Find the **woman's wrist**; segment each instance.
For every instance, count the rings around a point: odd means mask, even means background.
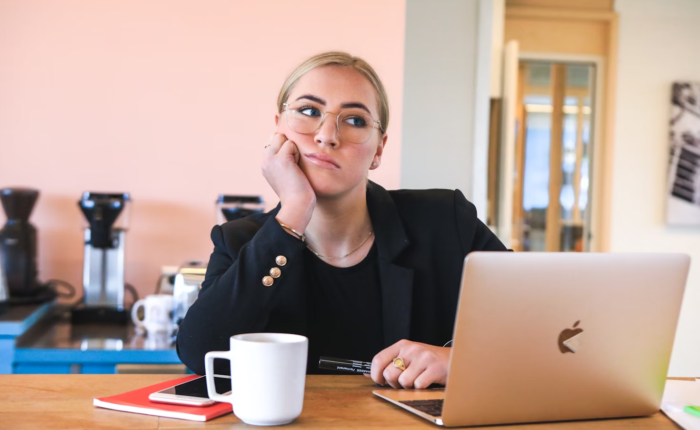
[[[283,229],[289,234],[300,240],[301,242],[305,242],[306,238],[304,234],[296,230],[290,226],[280,221],[279,219],[275,218]]]
[[[277,221],[281,224],[284,224],[300,234],[304,234],[312,215],[315,204],[299,208],[283,204],[276,217]]]

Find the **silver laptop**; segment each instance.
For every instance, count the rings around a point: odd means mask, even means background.
[[[374,394],[439,425],[466,426],[607,418],[650,415],[659,411],[690,261],[688,255],[672,254],[510,253],[471,253],[465,260],[447,387],[439,390],[375,390]]]

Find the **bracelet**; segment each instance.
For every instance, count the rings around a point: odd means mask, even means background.
[[[281,227],[288,231],[292,232],[293,234],[297,236],[297,238],[303,242],[305,242],[305,235],[295,230],[291,227],[277,220]]]

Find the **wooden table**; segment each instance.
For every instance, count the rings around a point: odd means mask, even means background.
[[[117,394],[174,378],[173,375],[0,375],[0,429],[158,429],[162,428],[187,429],[210,427],[217,429],[249,427],[231,414],[203,423],[113,411],[94,407],[92,403],[92,398]],[[409,429],[416,428],[435,429],[440,428],[371,394],[374,385],[371,380],[361,376],[308,376],[303,413],[288,427],[324,429]],[[650,417],[627,419],[605,420],[495,427],[487,427],[491,430],[507,427],[519,430],[546,429],[619,429],[633,428],[656,429],[678,429],[674,423],[660,412]]]

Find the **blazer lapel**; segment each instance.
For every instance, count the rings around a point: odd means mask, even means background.
[[[396,208],[389,192],[377,184],[370,181],[367,193],[368,210],[373,226],[378,253],[378,260],[381,290],[384,331],[384,342],[386,346],[390,345],[402,339],[408,339],[410,335],[411,310],[412,306],[413,270],[398,265],[393,262],[409,244],[406,234]]]

